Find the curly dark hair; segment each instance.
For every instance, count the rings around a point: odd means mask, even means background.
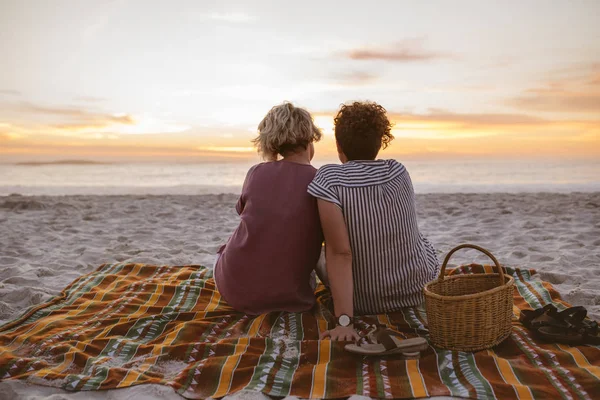
[[[343,104],[334,119],[336,140],[349,161],[356,160],[374,160],[381,148],[385,149],[394,138],[391,132],[392,125],[387,117],[385,108],[378,104],[373,102],[354,102],[351,104]]]

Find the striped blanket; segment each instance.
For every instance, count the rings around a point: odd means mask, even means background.
[[[493,350],[470,353],[428,349],[420,360],[400,360],[396,358],[364,358],[344,352],[342,343],[317,340],[320,332],[333,326],[330,296],[322,286],[318,288],[318,305],[309,313],[271,313],[253,318],[236,312],[222,300],[215,288],[211,270],[198,266],[158,266],[118,263],[104,266],[70,284],[60,296],[27,312],[16,320],[0,327],[0,379],[24,379],[37,384],[59,386],[70,391],[113,389],[148,383],[169,385],[186,398],[216,398],[242,390],[257,391],[276,397],[292,395],[304,398],[340,398],[356,394],[381,398],[399,398],[447,395],[489,399],[544,399],[569,398],[600,399],[600,348],[589,346],[572,347],[539,342],[515,320],[512,336]],[[532,277],[533,270],[509,269],[516,282],[514,315],[516,319],[521,309],[539,307],[551,301],[561,309],[567,306],[551,286]],[[408,336],[427,335],[426,318],[423,308],[411,308],[400,312],[361,318],[360,326],[374,322],[383,323]],[[453,273],[490,273],[490,266],[470,265],[457,268]]]

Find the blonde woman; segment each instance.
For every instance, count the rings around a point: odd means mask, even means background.
[[[314,304],[315,300],[311,283],[311,275],[319,258],[323,239],[316,199],[306,192],[317,171],[310,163],[314,154],[313,142],[320,140],[322,134],[307,111],[286,102],[272,108],[258,126],[259,135],[253,141],[265,162],[254,166],[248,171],[236,209],[241,218],[240,224],[227,243],[219,251],[219,257],[215,265],[215,280],[219,291],[225,300],[236,310],[253,315],[274,311],[299,312],[309,310]]]

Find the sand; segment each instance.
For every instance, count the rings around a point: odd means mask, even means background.
[[[160,264],[197,264],[212,265],[215,252],[237,226],[237,216],[234,210],[235,194],[193,196],[173,195],[154,196],[142,195],[114,196],[46,196],[26,197],[17,195],[0,197],[0,323],[11,320],[28,307],[45,301],[56,295],[68,284],[79,276],[91,272],[104,262],[127,261]],[[593,317],[600,320],[600,193],[547,194],[496,194],[427,194],[417,195],[421,231],[433,242],[441,257],[456,244],[467,242],[480,245],[492,251],[504,265],[539,269],[541,278],[553,283],[567,301],[587,307]],[[9,381],[0,383],[0,398],[47,399],[181,399],[170,387],[150,385],[105,392],[68,393],[61,390],[22,382]],[[487,262],[485,257],[469,250],[457,253],[450,263]],[[261,394],[231,396],[263,399]]]

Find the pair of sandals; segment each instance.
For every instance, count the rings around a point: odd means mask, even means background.
[[[553,304],[549,304],[541,308],[534,310],[522,310],[520,316],[520,321],[524,326],[532,331],[538,336],[548,341],[572,345],[600,345],[600,329],[598,323],[587,318],[587,310],[582,306],[571,307],[559,312]]]
[[[346,344],[345,350],[352,353],[367,356],[376,356],[399,355],[401,359],[419,359],[421,351],[426,350],[429,346],[426,338],[418,337],[400,340],[401,334],[388,329],[381,325],[371,325],[368,331],[364,334],[353,344]]]

